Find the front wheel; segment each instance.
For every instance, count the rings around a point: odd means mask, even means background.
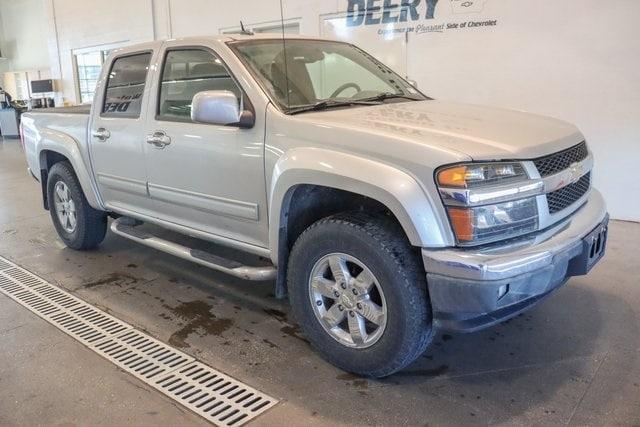
[[[107,226],[107,213],[92,208],[88,203],[71,165],[67,162],[60,162],[53,165],[48,173],[47,190],[49,208],[53,223],[59,236],[68,247],[78,250],[85,250],[97,247],[105,237]]]
[[[361,375],[375,377],[387,376],[405,367],[424,352],[432,336],[431,315],[425,275],[419,255],[410,245],[402,229],[394,222],[383,216],[356,213],[336,215],[316,222],[299,237],[291,252],[288,274],[288,285],[292,310],[302,330],[316,349],[330,362],[347,371]]]

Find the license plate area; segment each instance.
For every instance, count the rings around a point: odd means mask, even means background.
[[[608,215],[603,222],[598,226],[582,240],[583,249],[581,254],[570,261],[567,275],[571,276],[586,275],[599,260],[604,256],[606,249],[606,245],[608,234]]]

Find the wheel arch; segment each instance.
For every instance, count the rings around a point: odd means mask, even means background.
[[[40,172],[40,182],[42,187],[43,199],[45,209],[49,208],[46,191],[49,171],[54,164],[62,161],[66,161],[70,163],[88,202],[93,209],[103,210],[98,194],[94,186],[88,169],[77,141],[69,136],[59,132],[51,131],[47,137],[42,139],[38,147],[38,157]]]
[[[278,280],[276,294],[282,297],[286,291],[286,268],[289,252],[298,234],[316,220],[346,210],[377,209],[392,217],[403,229],[411,245],[418,247],[442,247],[447,245],[451,239],[437,215],[432,202],[414,178],[404,171],[383,163],[349,154],[320,149],[305,148],[293,150],[281,157],[276,166],[271,182],[269,203],[269,241],[272,260],[278,267]],[[291,224],[295,224],[295,230],[291,230]]]

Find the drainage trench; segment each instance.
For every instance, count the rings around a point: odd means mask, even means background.
[[[214,424],[222,426],[239,426],[258,416],[277,404],[277,400],[194,359],[190,356],[138,330],[126,323],[89,304],[0,256],[0,292],[7,296],[111,362]]]

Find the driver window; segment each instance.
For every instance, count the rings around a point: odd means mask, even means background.
[[[342,98],[349,98],[361,91],[372,91],[375,93],[393,90],[391,87],[361,66],[348,58],[334,53],[325,53],[323,60],[312,63],[306,64],[307,70],[311,80],[315,94],[317,99],[325,99],[329,98],[333,95]]]
[[[219,58],[211,52],[199,49],[170,50],[166,56],[164,64],[158,106],[158,119],[190,121],[192,99],[198,92],[214,90],[225,90],[233,92],[238,99],[239,105],[241,105],[242,92],[233,79]]]

